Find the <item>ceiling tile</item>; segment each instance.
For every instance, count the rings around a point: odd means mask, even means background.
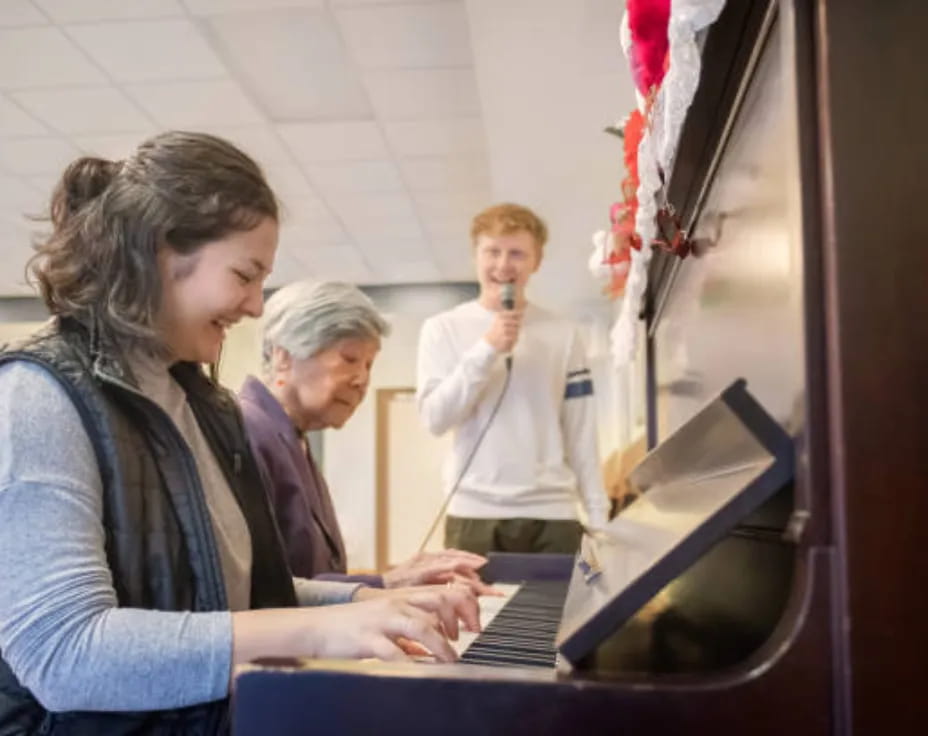
[[[47,204],[47,196],[25,182],[21,178],[0,174],[0,212],[4,213],[7,221],[14,220],[23,226],[27,223],[25,217],[39,214]]]
[[[131,155],[142,142],[150,136],[137,134],[125,134],[123,135],[79,135],[72,137],[73,142],[80,148],[83,153],[113,160],[119,160],[124,159]]]
[[[476,117],[423,120],[389,121],[384,122],[385,134],[395,154],[401,156],[438,156],[479,153],[486,151],[486,145],[482,120]]]
[[[300,260],[309,267],[318,278],[328,280],[339,280],[357,283],[369,283],[372,275],[366,263],[356,247],[352,245],[343,246],[318,246],[306,249],[300,256]]]
[[[281,230],[280,237],[280,247],[290,254],[302,259],[305,255],[319,248],[354,248],[352,241],[343,233],[326,239],[324,230],[304,225],[289,225],[285,223]]]
[[[311,271],[293,255],[284,249],[282,239],[276,254],[273,268],[265,283],[265,288],[278,288],[295,280],[312,277]]]
[[[147,133],[153,129],[153,125],[126,96],[113,87],[81,87],[50,90],[33,90],[10,93],[12,98],[19,102],[26,110],[50,127],[69,134],[118,133],[136,131]]]
[[[0,5],[0,26],[5,27],[10,27],[32,25],[41,25],[49,23],[47,18],[30,3],[26,0],[4,0]]]
[[[184,9],[176,0],[106,0],[34,0],[32,1],[41,8],[57,23],[72,23],[122,19],[132,19],[177,16],[184,15]]]
[[[470,228],[472,218],[465,216],[460,217],[451,217],[443,219],[433,219],[423,220],[423,227],[430,239],[441,241],[451,240],[454,241],[461,240],[466,241],[469,237]]]
[[[456,280],[473,280],[475,276],[475,265],[473,257],[473,248],[465,236],[461,238],[432,238],[430,242],[431,248],[435,261],[445,278]]]
[[[296,7],[321,8],[325,7],[325,0],[183,0],[184,4],[188,7],[191,13],[198,15],[214,15],[226,13],[253,10],[264,10],[278,8],[292,8]]]
[[[357,240],[358,246],[368,262],[374,269],[378,269],[383,265],[398,262],[406,262],[418,260],[430,260],[430,252],[428,244],[422,237],[407,238],[399,237],[380,238],[374,237],[364,237]]]
[[[323,11],[294,9],[288,10],[238,13],[204,19],[203,27],[228,67],[273,120],[279,122],[320,120],[360,120],[372,118],[368,96],[343,45],[331,16]]]
[[[52,194],[59,183],[64,170],[64,166],[61,171],[43,174],[31,175],[24,178],[25,182],[35,191],[40,210],[44,212],[50,202]]]
[[[328,123],[295,123],[278,125],[277,129],[297,160],[303,163],[381,159],[389,157],[385,142],[377,124],[371,121],[341,121]]]
[[[70,144],[59,138],[43,137],[0,140],[0,170],[10,174],[18,175],[61,174],[66,166],[79,156],[79,151]]]
[[[294,217],[285,221],[285,224],[291,225],[298,234],[304,247],[323,245],[346,245],[351,243],[351,238],[341,224],[330,215],[314,214],[297,211]]]
[[[409,0],[329,0],[332,5],[341,7],[379,5],[397,5],[408,4]],[[418,0],[419,4],[448,2],[446,0]]]
[[[411,194],[418,211],[424,220],[435,219],[446,219],[458,216],[473,217],[480,210],[492,204],[487,190],[426,191],[416,191]]]
[[[91,24],[67,27],[68,33],[113,79],[124,82],[138,82],[160,80],[183,80],[215,78],[225,76],[226,69],[190,20],[186,19],[154,20]]]
[[[48,86],[61,86],[73,84],[99,84],[107,82],[103,75],[59,29],[51,27],[33,27],[28,28],[0,30],[0,89],[18,89]]]
[[[415,218],[410,219],[396,218],[385,218],[377,220],[357,217],[343,218],[345,228],[350,236],[357,242],[375,241],[381,247],[389,247],[394,240],[417,242],[424,246],[425,240],[421,226]]]
[[[412,191],[448,191],[489,189],[490,182],[486,164],[483,157],[424,157],[404,159],[401,165],[407,184]]]
[[[373,220],[398,219],[416,219],[416,211],[408,194],[404,192],[383,192],[379,193],[329,195],[327,200],[338,214],[345,219],[354,219],[361,218]]]
[[[324,163],[309,165],[305,167],[310,176],[310,180],[323,197],[331,196],[336,197],[345,194],[359,194],[403,191],[403,184],[395,165],[390,161],[359,161],[360,162]]]
[[[266,170],[270,167],[280,164],[292,164],[292,157],[278,136],[270,125],[255,125],[244,127],[237,127],[211,126],[208,132],[223,138],[233,143],[257,161],[262,168]]]
[[[396,261],[384,264],[377,264],[374,268],[374,276],[379,283],[399,284],[414,283],[431,283],[441,281],[442,275],[435,263],[430,259],[420,259],[408,261]]]
[[[281,205],[281,219],[284,226],[291,228],[307,227],[311,229],[316,237],[329,237],[335,242],[342,242],[348,238],[328,207],[321,201],[308,181],[305,173],[294,164],[282,163],[266,167],[265,174]]]
[[[6,97],[0,93],[0,137],[45,135],[49,132],[45,127]]]
[[[419,69],[372,71],[364,74],[364,79],[378,117],[385,120],[404,120],[418,118],[462,117],[480,115],[480,106],[473,68],[457,69]]]
[[[463,1],[428,5],[419,4],[345,8],[337,11],[337,18],[347,45],[362,68],[371,69],[470,66],[472,59],[467,17]]]
[[[245,125],[263,122],[261,114],[234,82],[225,80],[215,81],[151,83],[125,86],[126,92],[160,124],[168,128],[201,128],[214,125],[220,126],[234,120],[240,124]]]

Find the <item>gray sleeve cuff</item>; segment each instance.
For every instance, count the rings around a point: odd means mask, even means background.
[[[359,588],[364,587],[362,583],[343,582],[300,578],[295,576],[293,580],[299,606],[313,606],[330,605],[351,602],[355,593]]]

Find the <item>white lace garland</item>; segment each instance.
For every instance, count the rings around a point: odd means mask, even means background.
[[[670,172],[684,121],[698,84],[701,65],[700,51],[696,39],[698,33],[715,21],[726,0],[673,0],[668,24],[669,66],[651,109],[650,129],[645,131],[638,150],[639,183],[636,228],[643,245],[641,250],[632,252],[631,266],[619,315],[610,333],[611,350],[615,367],[621,368],[634,361],[637,354],[640,324],[638,316],[647,284],[647,271],[652,252],[650,244],[656,233],[657,198],[661,185],[659,171]],[[619,39],[626,59],[630,52],[627,11],[623,16]],[[636,92],[639,108],[644,114],[644,99]]]

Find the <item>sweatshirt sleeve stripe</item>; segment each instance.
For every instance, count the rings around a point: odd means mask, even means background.
[[[566,386],[564,397],[566,399],[578,398],[593,395],[593,383],[591,379],[586,379],[569,381]]]

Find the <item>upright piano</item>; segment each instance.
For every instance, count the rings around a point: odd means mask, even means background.
[[[652,261],[643,320],[649,453],[629,479],[643,492],[598,535],[586,538],[578,556],[497,556],[486,573],[512,593],[457,664],[274,660],[246,665],[236,678],[232,717],[235,734],[378,734],[649,733],[785,734],[920,733],[928,716],[919,685],[925,681],[926,611],[914,565],[926,555],[919,544],[928,515],[925,391],[928,372],[928,252],[920,174],[928,169],[928,95],[924,95],[922,37],[928,22],[928,4],[864,0],[730,0],[702,40],[703,65],[699,88],[687,119],[665,194],[695,247],[686,259],[660,250]]]

